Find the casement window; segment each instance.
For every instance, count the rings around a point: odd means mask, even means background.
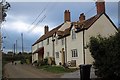
[[[73,49],[72,51],[71,49],[72,55],[72,57],[78,57],[78,54],[77,49]]]
[[[56,52],[56,58],[59,58],[59,52]]]
[[[76,39],[76,34],[74,28],[72,31],[72,39]]]
[[[47,52],[47,57],[49,57],[49,52]]]
[[[62,38],[61,41],[62,45],[64,45],[64,38]]]
[[[49,38],[47,38],[47,45],[49,45]]]

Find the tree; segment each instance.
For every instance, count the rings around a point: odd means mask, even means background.
[[[93,64],[96,70],[96,75],[103,78],[110,80],[114,80],[118,78],[120,78],[120,31],[117,32],[119,33],[117,33],[113,36],[107,37],[109,38],[104,38],[99,35],[97,38],[93,37],[90,38],[90,42],[89,47],[91,54],[94,59],[95,60]]]

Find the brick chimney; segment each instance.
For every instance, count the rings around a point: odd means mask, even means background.
[[[69,10],[65,10],[64,15],[64,22],[68,21],[72,21],[70,19],[70,14]]]
[[[85,20],[85,16],[83,12],[82,14],[80,14],[79,20],[80,22]]]
[[[105,1],[103,0],[97,0],[96,5],[97,10],[97,14],[100,14],[105,13]]]
[[[46,25],[44,28],[44,34],[45,34],[49,31],[49,27]]]

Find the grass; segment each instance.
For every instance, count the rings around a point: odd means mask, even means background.
[[[65,68],[61,66],[55,66],[45,65],[43,66],[39,66],[38,68],[49,72],[56,73],[64,73],[73,72],[77,70],[78,69],[73,69]]]

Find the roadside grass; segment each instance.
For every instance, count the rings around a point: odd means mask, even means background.
[[[42,65],[44,66],[39,66],[36,68],[43,70],[54,73],[66,73],[73,72],[79,69],[74,68],[74,69],[65,68],[61,66],[56,66],[46,65]]]

